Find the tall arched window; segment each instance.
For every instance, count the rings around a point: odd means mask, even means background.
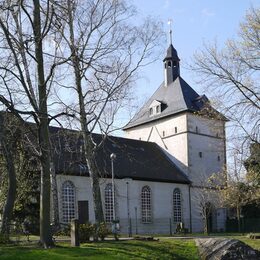
[[[114,209],[113,207],[112,184],[110,183],[106,185],[105,190],[105,220],[107,223],[111,223],[113,219],[113,215]]]
[[[141,195],[141,204],[142,222],[145,223],[150,223],[152,221],[151,202],[151,190],[149,186],[145,186],[142,188]]]
[[[174,188],[173,195],[173,221],[176,222],[182,222],[182,210],[181,197],[181,193],[179,189],[177,187],[175,190]]]
[[[65,181],[62,186],[62,210],[63,222],[68,223],[72,220],[71,219],[75,218],[75,188],[72,182],[70,181]]]

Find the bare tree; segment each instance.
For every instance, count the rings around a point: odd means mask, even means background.
[[[59,21],[66,26],[59,28],[62,34],[64,50],[64,54],[71,57],[68,67],[68,74],[73,75],[73,79],[67,78],[63,84],[59,83],[63,89],[66,89],[77,93],[78,98],[69,104],[63,101],[67,111],[76,114],[80,127],[84,142],[84,149],[87,164],[92,183],[92,190],[94,202],[95,220],[100,223],[104,220],[99,183],[99,179],[102,175],[97,166],[96,159],[96,152],[101,146],[106,135],[110,132],[113,125],[116,113],[120,110],[128,96],[131,85],[136,77],[139,68],[152,62],[151,55],[155,47],[159,45],[159,39],[162,34],[160,24],[148,19],[139,27],[134,25],[129,21],[135,16],[135,9],[124,1],[108,1],[102,0],[96,1],[92,0],[86,2],[65,0],[58,7],[60,11]],[[95,131],[102,133],[104,137],[101,142],[97,142],[91,134]],[[61,101],[62,97],[58,99]]]
[[[239,139],[243,145],[245,141],[254,142],[259,142],[259,130],[260,92],[259,78],[260,64],[260,58],[259,54],[260,50],[260,8],[251,8],[246,15],[245,20],[241,23],[238,38],[233,40],[228,40],[224,48],[220,49],[217,44],[206,44],[202,50],[197,52],[194,56],[194,63],[191,67],[201,78],[200,82],[205,84],[207,88],[217,99],[217,103],[218,107],[223,109],[224,114],[234,122],[236,127],[233,128],[233,134],[234,138]]]
[[[58,47],[53,48],[47,47],[50,40],[50,36],[55,40],[55,34],[52,30],[54,11],[51,1],[42,1],[36,0],[32,2],[26,1],[13,1],[0,1],[0,8],[1,12],[0,19],[0,30],[1,42],[0,40],[1,56],[0,68],[1,74],[1,91],[0,102],[22,122],[24,117],[33,119],[36,124],[36,134],[38,142],[37,145],[33,144],[35,151],[38,155],[41,167],[41,185],[40,208],[40,240],[44,247],[48,247],[53,244],[50,227],[50,171],[51,161],[49,131],[49,123],[52,118],[57,118],[58,115],[51,117],[48,113],[48,99],[54,75],[54,69],[62,61],[58,60],[57,55]]]

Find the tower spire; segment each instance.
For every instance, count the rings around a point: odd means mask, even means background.
[[[171,46],[172,43],[172,19],[168,19],[169,31],[169,40]]]
[[[172,42],[172,19],[170,19],[168,20],[169,30],[169,42],[170,42],[169,46],[167,50],[166,56],[163,61],[164,63],[164,70],[165,78],[164,82],[166,87],[171,83],[178,77],[180,76],[180,71],[179,62],[180,60],[177,53],[176,49],[173,47]]]

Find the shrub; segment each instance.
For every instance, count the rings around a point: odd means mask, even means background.
[[[106,223],[103,222],[101,223],[97,226],[96,232],[97,230],[97,236],[102,240],[100,241],[104,241],[105,237],[107,237],[111,232],[111,230],[107,227]]]
[[[10,243],[9,236],[8,234],[0,234],[0,244],[6,244]]]
[[[82,243],[86,242],[90,240],[90,237],[94,235],[95,229],[94,225],[90,224],[91,223],[88,223],[84,224],[80,224],[79,227],[79,239],[81,243]]]
[[[71,229],[69,224],[65,224],[67,225],[62,225],[62,226],[59,230],[54,232],[54,236],[70,236],[70,230],[71,232],[70,228]]]

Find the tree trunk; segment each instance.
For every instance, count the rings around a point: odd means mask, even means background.
[[[9,234],[10,228],[10,222],[12,218],[13,211],[16,195],[16,189],[17,185],[16,180],[16,174],[14,162],[13,158],[12,149],[10,144],[11,140],[7,140],[6,132],[4,126],[3,117],[4,116],[0,115],[0,139],[3,153],[6,163],[8,179],[8,189],[6,201],[3,210],[1,228],[0,232],[3,234]]]
[[[84,143],[85,155],[87,163],[89,174],[90,174],[92,190],[94,206],[95,219],[98,224],[104,221],[104,217],[103,212],[101,195],[99,181],[99,171],[95,159],[95,145],[88,130],[87,119],[85,108],[83,92],[82,88],[81,81],[80,63],[74,40],[74,33],[72,12],[71,1],[67,1],[68,7],[69,13],[68,11],[69,18],[70,40],[70,47],[72,60],[74,69],[75,83],[78,95],[79,102],[80,116],[80,121],[82,134]]]
[[[47,89],[45,81],[44,70],[44,66],[42,46],[41,22],[40,13],[40,5],[39,0],[33,1],[34,7],[34,26],[35,48],[35,53],[37,64],[38,87],[39,99],[39,112],[38,114],[40,123],[39,124],[38,133],[39,145],[41,154],[40,158],[41,166],[41,178],[40,201],[40,241],[45,248],[47,248],[53,245],[50,224],[50,151],[49,126],[47,107]]]
[[[85,151],[85,155],[91,180],[91,184],[93,197],[94,205],[95,221],[99,224],[104,221],[104,217],[102,203],[100,188],[99,181],[99,170],[96,164],[95,155],[93,152],[94,148],[93,141],[92,143],[91,136],[86,133],[83,133],[84,137]]]
[[[55,168],[54,163],[52,158],[51,163],[51,176],[50,180],[51,184],[52,204],[52,208],[53,222],[55,230],[58,230],[60,226],[59,219],[59,212],[58,195],[57,187],[56,176]]]
[[[238,230],[239,234],[241,232],[241,228],[240,213],[240,208],[241,207],[237,206],[236,210],[238,225]]]

